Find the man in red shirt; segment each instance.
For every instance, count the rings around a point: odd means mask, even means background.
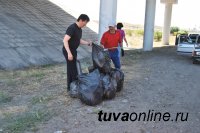
[[[119,68],[121,68],[120,59],[118,55],[119,55],[119,52],[117,48],[118,48],[118,44],[121,44],[122,43],[122,39],[121,38],[120,32],[115,29],[115,25],[114,23],[110,23],[109,26],[109,30],[103,34],[102,38],[101,39],[101,43],[105,49],[108,49],[110,57],[114,64],[115,68],[121,69]]]

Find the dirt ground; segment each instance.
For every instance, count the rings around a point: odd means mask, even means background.
[[[177,55],[175,47],[169,47],[155,48],[153,52],[126,51],[126,56],[122,58],[122,69],[125,74],[125,78],[124,89],[118,93],[115,99],[103,101],[100,105],[93,107],[87,106],[83,104],[77,99],[70,98],[66,90],[66,65],[64,64],[49,66],[29,68],[29,69],[13,71],[0,71],[0,133],[23,133],[21,132],[30,133],[53,133],[57,131],[62,131],[66,133],[145,133],[200,133],[200,81],[200,68],[199,64],[193,66],[191,58]],[[127,121],[125,122],[120,120],[107,122],[103,121],[102,122],[98,121],[98,113],[101,109],[104,112],[113,112],[117,113],[130,112],[147,112],[150,110],[158,111],[163,113],[168,112],[174,115],[178,112],[188,113],[188,117],[187,121],[170,121],[166,122],[162,121]],[[86,59],[82,65],[86,70],[86,67],[90,61]]]

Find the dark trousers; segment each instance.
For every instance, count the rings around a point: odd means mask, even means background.
[[[120,69],[121,67],[120,60],[119,53],[118,49],[114,49],[116,50],[109,50],[109,54],[111,59],[112,60],[115,67],[116,68]]]
[[[68,56],[67,52],[64,47],[63,47],[62,51],[63,49],[63,54],[66,60],[67,66],[67,88],[69,92],[70,88],[70,84],[74,81],[77,80],[78,75],[76,63],[77,59],[77,51],[75,50],[71,50],[71,52],[73,56],[73,60],[71,61],[68,60]]]

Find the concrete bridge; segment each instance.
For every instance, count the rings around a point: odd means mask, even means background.
[[[154,28],[156,8],[156,2],[158,2],[158,0],[146,0],[145,14],[144,31],[143,50],[146,51],[151,51],[153,47]],[[112,21],[116,22],[117,8],[117,0],[100,0],[100,13],[99,22],[100,20],[99,29],[99,37],[100,39],[102,35],[109,22]],[[178,0],[160,0],[161,3],[165,4],[165,11],[164,15],[163,34],[163,44],[168,46],[169,42],[170,28],[171,24],[172,8],[173,4],[177,4],[178,2]]]
[[[42,65],[49,64],[65,62],[61,50],[63,43],[62,41],[65,31],[69,24],[73,23],[77,20],[75,18],[48,0],[0,0],[0,65],[0,69],[15,69],[27,67],[37,65]],[[88,28],[84,28],[83,39],[93,39],[95,40],[100,39],[107,26],[110,21],[116,22],[117,4],[117,0],[100,0],[99,25],[99,32],[98,36],[95,32]],[[154,24],[156,8],[156,0],[146,0],[146,7],[144,27],[144,36],[143,51],[151,51],[153,47]],[[169,36],[171,20],[172,9],[172,5],[177,3],[179,0],[159,0],[166,5],[165,9],[165,13],[163,13],[165,17],[163,29],[163,44],[169,44]],[[81,58],[85,57],[90,56],[90,49],[82,47],[80,47],[78,57]]]
[[[63,43],[62,41],[65,33],[65,31],[69,24],[75,23],[76,19],[75,18],[54,4],[46,0],[0,0],[0,69],[15,69],[33,66],[49,64],[60,63],[65,62],[63,55],[61,50]],[[97,39],[97,34],[88,28],[84,28],[83,33],[83,38],[88,39],[92,38],[93,39]],[[89,49],[84,47],[80,47],[78,58],[82,58],[90,56]]]

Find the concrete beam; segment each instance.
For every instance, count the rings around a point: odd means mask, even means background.
[[[108,30],[108,26],[109,22],[113,22],[116,23],[117,9],[117,0],[100,0],[100,8],[99,23],[99,34],[98,39],[100,43],[100,40],[104,32]]]
[[[144,32],[143,48],[144,51],[151,51],[153,47],[154,31],[155,16],[156,8],[156,0],[146,0],[146,4],[145,17]]]
[[[162,41],[163,45],[169,45],[170,30],[171,24],[172,9],[173,4],[171,3],[166,3],[165,6],[165,11],[164,20],[163,33],[163,37]]]

